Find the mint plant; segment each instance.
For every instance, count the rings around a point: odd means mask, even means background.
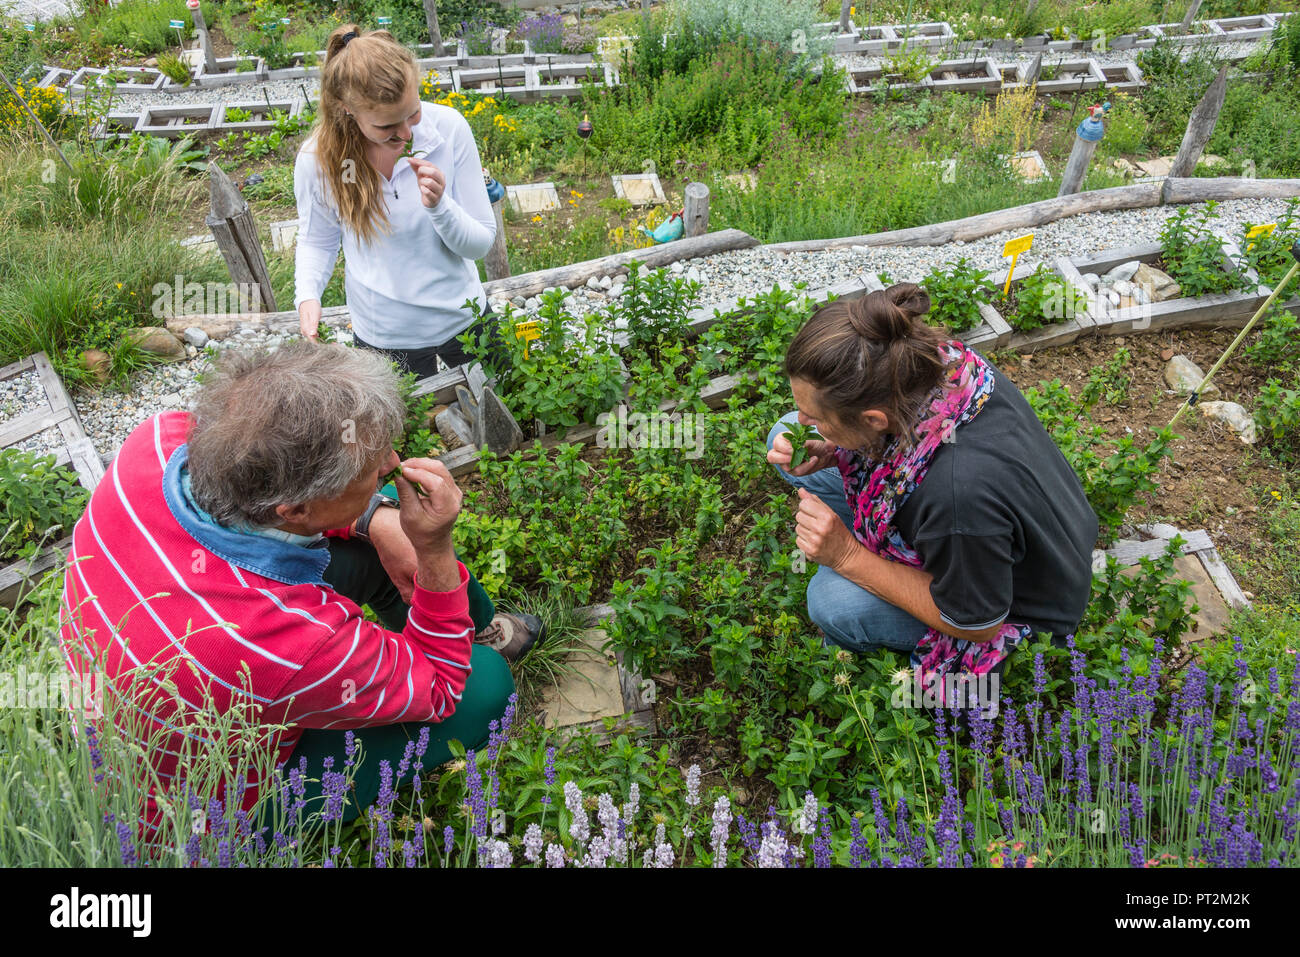
[[[1171,277],[1180,285],[1183,296],[1196,296],[1208,293],[1224,292],[1237,288],[1240,279],[1224,268],[1222,244],[1211,230],[1211,223],[1217,219],[1217,202],[1210,200],[1202,211],[1187,206],[1180,209],[1166,221],[1160,233],[1160,238],[1165,264]]]
[[[618,401],[625,389],[623,366],[612,344],[612,330],[602,314],[594,312],[575,318],[567,309],[568,290],[555,290],[544,294],[536,317],[526,320],[508,304],[495,329],[509,360],[503,367],[491,352],[492,330],[486,330],[477,336],[468,331],[457,338],[469,354],[479,359],[488,375],[498,378],[498,394],[519,421],[528,422],[534,419],[563,431],[582,422],[592,423]],[[536,338],[525,338],[520,327],[525,321],[535,324]],[[476,301],[466,300],[477,321],[483,315]]]
[[[1033,273],[1013,285],[1016,306],[1004,316],[1010,326],[1019,331],[1033,330],[1049,324],[1071,318],[1086,311],[1088,296],[1072,284],[1061,279],[1044,264],[1040,263]]]
[[[809,441],[824,441],[823,437],[811,426],[796,423],[787,427],[789,438],[793,448],[791,460],[787,469],[793,470],[809,459],[809,452],[805,443]]]
[[[989,281],[987,272],[974,266],[966,257],[960,257],[945,269],[935,266],[921,283],[931,298],[930,318],[956,333],[966,332],[978,326],[982,320],[979,309],[980,304],[990,302],[1000,291],[997,286]]]
[[[89,492],[79,484],[76,473],[71,469],[55,467],[55,455],[43,455],[12,449],[0,450],[0,558],[32,557],[44,540],[66,536],[81,514],[89,497]]]

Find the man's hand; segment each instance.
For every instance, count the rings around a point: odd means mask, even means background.
[[[401,463],[401,471],[394,481],[399,494],[401,527],[418,554],[430,550],[450,548],[452,527],[460,509],[462,494],[443,462],[426,458],[412,458]],[[423,494],[417,494],[416,485]]]
[[[806,557],[820,565],[827,566],[838,572],[856,553],[861,546],[854,535],[844,524],[838,515],[818,497],[801,487],[798,491],[800,499],[799,509],[796,518],[796,543]]]
[[[407,604],[412,601],[413,579],[417,570],[417,558],[415,549],[403,530],[399,510],[381,506],[374,512],[368,530],[368,534],[384,568]]]
[[[824,440],[811,440],[805,443],[809,456],[808,460],[793,468],[788,467],[794,453],[789,432],[781,432],[774,438],[772,448],[767,451],[767,461],[781,467],[791,475],[800,477],[836,464],[834,443]]]
[[[445,190],[445,175],[436,165],[431,162],[413,157],[408,157],[408,161],[415,171],[421,194],[422,203],[429,208],[436,208]]]

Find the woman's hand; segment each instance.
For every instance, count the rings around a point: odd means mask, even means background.
[[[796,544],[806,557],[818,564],[839,571],[861,546],[857,539],[833,510],[807,489],[798,488],[800,501],[796,521]]]
[[[319,326],[322,316],[322,308],[319,300],[306,300],[299,305],[300,332],[304,338],[314,342],[318,341],[319,331]]]
[[[824,440],[809,440],[805,444],[809,454],[809,459],[793,469],[788,467],[794,453],[789,432],[782,432],[774,439],[772,448],[767,451],[767,462],[778,465],[791,475],[800,477],[836,464],[834,443]]]
[[[413,157],[407,157],[416,174],[423,204],[428,208],[435,208],[439,202],[445,190],[445,175],[436,165],[431,162]]]

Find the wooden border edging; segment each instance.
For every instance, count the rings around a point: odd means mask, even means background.
[[[941,245],[957,241],[970,241],[1008,230],[1036,227],[1065,217],[1097,212],[1219,200],[1300,197],[1300,179],[1256,179],[1223,177],[1175,179],[1088,191],[936,224],[851,237],[763,244],[760,248],[781,253],[814,252],[858,246],[906,246]]]

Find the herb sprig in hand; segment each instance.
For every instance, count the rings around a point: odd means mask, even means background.
[[[824,437],[819,434],[814,427],[796,423],[788,427],[789,440],[793,450],[788,469],[793,470],[808,460],[809,454],[806,443],[810,441],[824,441]]]

